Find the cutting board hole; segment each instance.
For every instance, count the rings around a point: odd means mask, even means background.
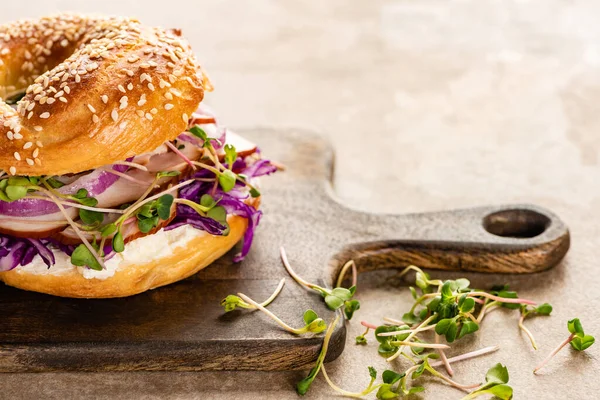
[[[548,217],[533,210],[519,209],[514,209],[510,210],[505,210],[493,213],[485,217],[483,221],[483,225],[487,232],[501,237],[524,238],[533,238],[543,233],[549,226],[551,221]]]

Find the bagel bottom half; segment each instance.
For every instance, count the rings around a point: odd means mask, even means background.
[[[84,276],[78,267],[71,266],[66,257],[57,258],[57,264],[42,272],[32,270],[26,267],[18,267],[10,271],[0,272],[0,280],[11,286],[26,290],[50,294],[55,296],[79,298],[103,298],[126,297],[175,282],[191,276],[207,266],[230,250],[242,237],[247,228],[248,223],[247,219],[239,216],[229,216],[230,233],[226,236],[215,236],[188,226],[177,228],[191,230],[191,234],[183,235],[171,244],[169,254],[154,257],[146,262],[132,262],[127,260],[127,247],[122,260],[112,276],[104,278],[90,278],[95,271],[89,270],[88,277]],[[146,236],[135,240],[128,245],[142,242],[150,237]],[[164,235],[165,231],[160,231],[154,235]],[[61,271],[53,274],[53,268]]]

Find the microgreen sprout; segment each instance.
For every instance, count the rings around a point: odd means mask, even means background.
[[[237,182],[242,183],[250,189],[250,195],[255,198],[260,196],[260,193],[256,187],[249,183],[245,177],[235,173],[232,169],[235,161],[238,157],[236,149],[232,144],[226,144],[223,149],[225,153],[225,161],[228,165],[228,169],[221,163],[212,143],[214,140],[220,144],[218,139],[209,137],[208,134],[199,126],[197,125],[188,129],[190,133],[202,141],[202,147],[206,149],[208,158],[215,165],[213,166],[204,163],[192,162],[192,164],[208,170],[214,173],[219,184],[224,191],[228,192],[232,190]]]
[[[316,365],[311,369],[307,377],[297,383],[296,388],[298,394],[302,395],[306,394],[320,370],[323,365],[324,360],[327,353],[328,348],[331,337],[336,326],[339,321],[339,315],[337,315],[333,322],[330,323],[325,334],[322,347],[317,359]]]
[[[327,373],[324,365],[322,365],[321,370],[325,379],[331,388],[342,395],[348,397],[360,398],[372,392],[380,387],[382,385],[374,385],[374,383],[377,378],[377,372],[374,367],[369,366],[368,369],[370,380],[367,387],[363,391],[359,392],[352,392],[342,389],[333,383]]]
[[[537,344],[533,335],[529,329],[524,326],[524,320],[530,315],[541,315],[548,316],[552,311],[552,307],[549,303],[545,303],[541,305],[536,307],[530,307],[526,305],[522,305],[520,309],[521,314],[518,325],[521,330],[528,336],[534,349],[537,350],[538,348]]]
[[[507,368],[503,365],[499,363],[487,371],[485,379],[486,383],[482,385],[477,389],[473,391],[463,398],[462,400],[468,400],[484,395],[492,395],[499,399],[506,400],[512,399],[513,393],[512,387],[508,385],[509,379],[509,373]]]
[[[301,285],[318,293],[323,297],[325,302],[329,309],[334,310],[344,307],[344,312],[348,321],[352,318],[355,311],[356,311],[360,308],[360,304],[357,300],[353,299],[356,290],[356,286],[353,286],[348,289],[342,287],[338,287],[331,289],[324,288],[318,285],[308,282],[298,275],[292,268],[289,262],[285,251],[283,247],[280,247],[280,253],[282,262],[287,271],[294,280]],[[351,266],[354,261],[349,261],[346,265]],[[346,271],[349,267],[345,267]]]
[[[285,330],[291,333],[298,335],[309,333],[315,333],[315,334],[323,332],[327,327],[325,322],[312,310],[306,310],[303,316],[305,326],[301,328],[295,328],[291,327],[270,311],[263,306],[242,293],[238,293],[237,296],[250,305],[251,305],[263,312],[272,319]]]
[[[248,303],[243,300],[238,296],[234,295],[227,295],[221,302],[221,306],[224,306],[225,312],[229,312],[234,310],[238,307],[248,309],[257,309],[256,307]],[[283,288],[285,283],[285,278],[282,278],[279,283],[275,290],[268,299],[259,304],[264,307],[269,305],[279,294]]]
[[[568,321],[567,325],[570,335],[553,350],[532,372],[536,373],[543,367],[563,348],[570,343],[572,348],[577,351],[584,351],[595,343],[595,339],[593,336],[585,334],[581,323],[577,317]]]
[[[364,333],[358,336],[356,336],[355,341],[356,344],[359,345],[366,345],[367,343],[366,335],[369,333],[370,329],[371,328],[367,327]]]

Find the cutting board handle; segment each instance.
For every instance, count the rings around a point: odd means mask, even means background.
[[[361,212],[361,224],[367,224],[391,239],[350,244],[330,260],[327,276],[334,280],[347,260],[354,260],[360,272],[388,268],[403,268],[410,264],[425,268],[458,271],[470,271],[490,273],[533,273],[553,267],[564,257],[570,246],[570,236],[567,226],[553,213],[535,205],[512,205],[484,207],[441,212],[399,215],[382,215],[370,214],[368,218]]]

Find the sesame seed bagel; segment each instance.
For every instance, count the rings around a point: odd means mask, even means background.
[[[187,128],[188,120],[201,101],[208,83],[189,46],[176,32],[144,26],[134,19],[60,15],[36,20],[19,21],[0,27],[0,97],[5,100],[20,93],[26,93],[14,109],[0,99],[0,169],[15,175],[59,175],[82,172],[154,150],[166,141],[174,139]]]

